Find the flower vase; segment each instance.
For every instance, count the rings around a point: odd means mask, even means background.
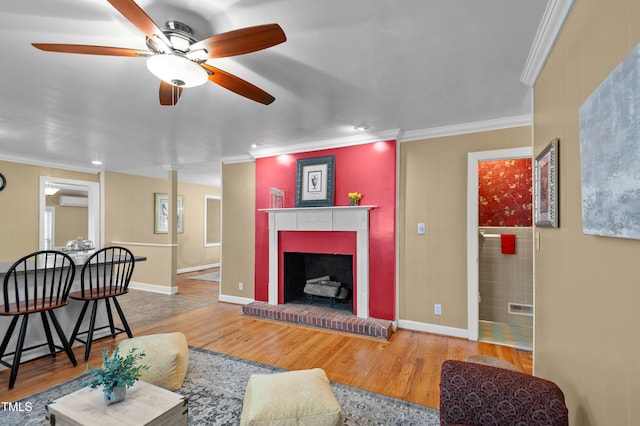
[[[359,202],[360,200],[353,198],[350,199],[350,204],[351,206],[355,206],[359,205]]]
[[[114,403],[120,402],[124,400],[126,395],[126,386],[118,386],[114,387],[110,393],[106,391],[103,392],[104,400],[108,406]]]

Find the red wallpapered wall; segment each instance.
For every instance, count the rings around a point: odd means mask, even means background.
[[[522,159],[502,160],[480,162],[478,166],[479,188],[479,226],[532,226],[532,160],[527,158]]]
[[[310,158],[331,155],[335,155],[335,206],[349,206],[348,192],[359,192],[364,194],[360,204],[378,206],[370,211],[370,239],[369,243],[370,263],[370,300],[369,313],[371,317],[390,320],[395,320],[395,283],[396,159],[396,141],[386,141],[347,147],[256,159],[256,208],[260,209],[269,207],[269,191],[272,186],[285,190],[285,207],[295,207],[296,165],[297,159]],[[255,300],[268,302],[268,215],[264,212],[256,211],[256,243]],[[306,232],[282,232],[279,243],[298,247],[305,241],[310,242]],[[335,253],[345,252],[352,243],[345,240],[345,242],[338,241]]]

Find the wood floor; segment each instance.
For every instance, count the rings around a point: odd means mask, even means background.
[[[179,331],[185,334],[190,345],[286,369],[324,368],[330,380],[436,408],[439,406],[439,376],[441,363],[447,359],[462,360],[473,354],[492,355],[510,362],[527,374],[531,374],[532,362],[531,354],[506,347],[431,334],[400,329],[387,341],[309,328],[243,316],[241,306],[217,302],[218,284],[188,278],[209,271],[199,271],[178,276],[179,293],[176,297],[184,296],[209,298],[215,301],[210,305],[134,329],[134,335],[141,335]],[[54,358],[44,358],[21,365],[14,389],[8,390],[9,370],[0,371],[0,401],[15,401],[81,375],[85,370],[87,363],[83,361],[84,345],[73,349],[79,365],[74,368],[63,353]],[[94,342],[88,364],[94,366],[100,365],[102,347],[114,348],[127,335],[119,335],[115,339],[107,338]]]

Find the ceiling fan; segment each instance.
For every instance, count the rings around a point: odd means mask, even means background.
[[[146,44],[149,50],[142,50],[126,48],[70,44],[31,43],[35,47],[44,51],[114,56],[140,57],[147,58],[147,68],[161,80],[159,94],[160,104],[168,106],[176,105],[184,87],[195,87],[210,81],[249,99],[267,105],[276,100],[273,96],[254,85],[234,75],[205,63],[209,59],[240,55],[268,48],[286,41],[286,37],[279,24],[269,24],[249,27],[220,34],[198,41],[194,39],[192,29],[181,22],[173,20],[167,21],[165,29],[160,29],[148,15],[132,0],[106,0],[127,19],[146,35]]]

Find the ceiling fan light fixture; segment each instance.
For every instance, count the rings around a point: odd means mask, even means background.
[[[150,72],[160,79],[175,86],[182,87],[193,87],[205,84],[208,80],[208,73],[198,64],[182,56],[173,54],[159,54],[147,58],[146,65]]]
[[[168,37],[174,49],[178,50],[182,52],[187,52],[189,49],[190,44],[189,40],[185,39],[185,38],[173,35]]]

